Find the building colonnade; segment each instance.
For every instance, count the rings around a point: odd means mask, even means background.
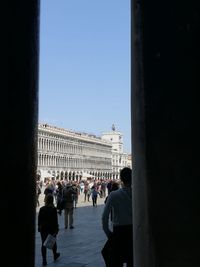
[[[45,176],[54,177],[58,179],[80,180],[85,175],[92,176],[97,179],[106,178],[112,178],[112,145],[107,141],[95,136],[84,133],[73,132],[46,124],[38,124],[38,163],[37,174],[41,176],[45,170],[46,171]]]

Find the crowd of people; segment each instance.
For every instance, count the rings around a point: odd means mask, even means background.
[[[58,233],[59,229],[58,220],[58,216],[64,213],[64,223],[65,229],[74,229],[74,224],[73,211],[78,206],[80,194],[84,202],[90,202],[95,207],[97,207],[98,197],[104,198],[105,207],[102,216],[102,227],[108,238],[108,240],[102,251],[103,258],[107,267],[119,267],[123,266],[123,262],[127,262],[128,267],[132,267],[132,263],[130,259],[131,248],[132,224],[131,178],[131,169],[125,168],[121,171],[120,180],[105,179],[97,180],[75,181],[48,179],[44,185],[41,181],[37,181],[36,190],[36,206],[39,207],[38,220],[38,230],[41,235],[41,250],[43,261],[43,266],[47,266],[46,253],[46,248],[44,243],[49,234],[55,237]],[[129,246],[129,256],[124,256],[127,251],[123,249],[123,255],[122,259],[113,255],[120,255],[119,246],[119,240],[124,236],[130,239]],[[52,249],[54,260],[60,257],[60,253],[57,252],[57,245],[55,241]],[[40,206],[39,196],[43,193],[44,195],[44,205]],[[113,225],[113,229],[109,229],[109,219]],[[125,204],[127,208],[123,208]]]
[[[112,185],[112,184],[117,181],[111,179],[91,180],[82,180],[78,181],[66,180],[60,180],[50,179],[51,178],[47,179],[45,183],[41,181],[37,181],[36,190],[36,206],[39,207],[40,205],[39,197],[43,190],[45,197],[49,194],[52,194],[54,197],[54,203],[57,205],[59,201],[62,197],[63,189],[65,189],[68,187],[72,188],[77,192],[73,194],[73,207],[76,208],[77,206],[78,200],[80,195],[84,193],[84,201],[87,202],[93,201],[92,202],[95,207],[97,204],[97,195],[102,198],[106,198],[106,192],[110,192]],[[44,197],[44,201],[45,203],[45,199]]]

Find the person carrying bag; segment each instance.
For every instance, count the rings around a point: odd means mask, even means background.
[[[53,247],[56,241],[56,237],[54,233],[54,235],[48,234],[47,238],[46,239],[43,244],[43,246],[44,246],[49,249],[53,249]]]
[[[38,231],[40,232],[41,236],[42,246],[41,244],[41,249],[43,261],[43,266],[47,265],[46,255],[47,257],[47,247],[52,250],[54,259],[55,261],[60,255],[61,254],[57,252],[57,246],[56,237],[58,233],[59,229],[58,220],[57,210],[53,203],[54,198],[52,194],[48,194],[46,197],[44,206],[40,208],[38,216]]]

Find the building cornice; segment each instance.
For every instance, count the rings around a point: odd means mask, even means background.
[[[107,140],[104,140],[100,137],[98,137],[95,135],[79,132],[77,132],[54,126],[47,124],[38,123],[38,130],[42,131],[46,133],[55,134],[64,137],[70,137],[79,140],[86,141],[91,143],[95,143],[111,147],[112,149],[112,143]]]

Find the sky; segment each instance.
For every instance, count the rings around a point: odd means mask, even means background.
[[[39,100],[39,122],[79,132],[84,132],[101,136],[102,133],[111,131],[112,124],[115,124],[116,130],[122,133],[124,144],[124,152],[131,153],[130,82],[130,0],[41,0],[40,13],[40,35]]]

